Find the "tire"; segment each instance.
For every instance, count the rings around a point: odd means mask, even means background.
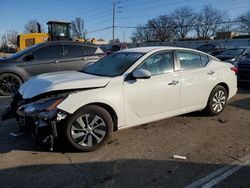
[[[113,130],[113,122],[111,117],[109,113],[105,109],[95,105],[87,105],[76,112],[66,120],[65,125],[66,134],[66,138],[69,144],[74,148],[80,151],[88,152],[89,151],[93,151],[99,148],[105,144],[110,138],[112,134]]]
[[[217,85],[212,91],[209,97],[207,105],[205,109],[204,110],[207,115],[214,116],[220,114],[224,109],[227,101],[228,95],[227,91],[226,90],[223,86]]]
[[[15,93],[23,82],[21,78],[17,75],[12,73],[4,73],[0,75],[0,95],[7,96],[12,95],[16,94]]]

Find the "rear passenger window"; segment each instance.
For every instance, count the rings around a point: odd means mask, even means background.
[[[67,57],[73,58],[76,57],[82,57],[84,56],[83,52],[82,47],[81,45],[64,45],[64,56]]]
[[[207,64],[210,60],[208,56],[206,55],[200,54],[202,66],[206,66]]]
[[[179,61],[181,69],[184,70],[199,68],[203,67],[201,60],[200,54],[191,52],[177,52],[177,57]]]

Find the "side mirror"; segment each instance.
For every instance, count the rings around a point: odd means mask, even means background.
[[[25,61],[30,61],[35,59],[34,55],[30,55],[32,54],[26,56],[22,59]]]
[[[151,77],[151,73],[147,70],[143,69],[135,69],[137,70],[133,71],[133,73],[132,73],[134,78],[137,79],[149,79]]]

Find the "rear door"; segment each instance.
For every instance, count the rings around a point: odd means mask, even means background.
[[[191,51],[186,51],[176,50],[176,58],[179,65],[179,69],[178,73],[180,77],[180,82],[181,86],[180,91],[180,108],[185,111],[191,111],[203,107],[205,104],[217,78],[216,70],[213,70],[209,63],[210,60],[208,56],[206,55]]]
[[[60,71],[60,67],[58,63],[62,57],[62,45],[52,44],[50,45],[42,46],[42,47],[35,50],[31,53],[34,57],[34,59],[29,61],[24,61],[23,65],[25,65],[23,67],[29,75],[29,76],[33,76],[38,75],[44,73],[52,72],[56,71]]]
[[[60,61],[60,67],[62,71],[73,70],[74,70],[78,71],[82,69],[82,68],[85,64],[84,52],[81,44],[64,44],[63,47],[63,59],[64,60]]]

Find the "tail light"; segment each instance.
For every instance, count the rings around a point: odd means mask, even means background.
[[[238,67],[231,67],[230,69],[235,72],[236,76],[238,72]]]

